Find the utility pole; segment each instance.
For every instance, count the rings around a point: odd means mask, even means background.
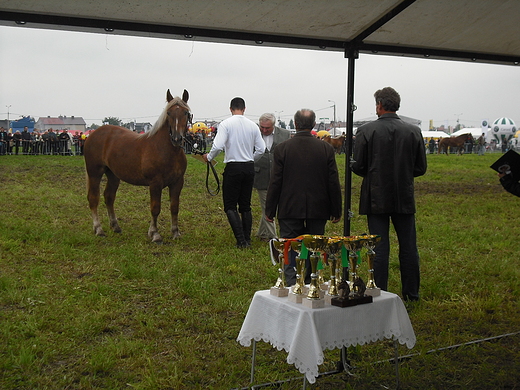
[[[329,100],[327,101],[333,103],[333,106],[332,106],[334,110],[333,117],[333,118],[333,136],[337,135],[335,134],[336,124],[336,105],[335,101]]]
[[[8,130],[7,128],[8,132],[9,132],[11,128],[10,123],[9,108],[10,110],[11,105],[6,105],[7,109],[7,114],[8,126]]]

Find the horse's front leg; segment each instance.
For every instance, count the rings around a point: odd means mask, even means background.
[[[157,224],[157,219],[161,209],[161,203],[162,187],[157,185],[151,184],[149,188],[150,190],[150,206],[152,218],[148,232],[148,235],[152,242],[160,243],[162,242],[162,238],[158,231]]]
[[[179,204],[180,194],[183,187],[184,181],[182,177],[175,183],[169,186],[170,203],[171,219],[171,231],[174,239],[180,237],[180,233],[178,225],[178,220]]]

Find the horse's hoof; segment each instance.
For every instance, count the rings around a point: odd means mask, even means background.
[[[181,237],[181,235],[179,231],[175,231],[177,232],[172,232],[173,239],[176,239]]]
[[[161,235],[158,233],[154,233],[152,238],[152,242],[156,243],[161,244],[163,240],[162,239]]]
[[[95,235],[101,237],[105,237],[106,235],[104,231],[100,228],[99,229],[95,229]]]

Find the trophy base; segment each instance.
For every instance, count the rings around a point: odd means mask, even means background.
[[[325,300],[320,298],[321,299],[313,299],[305,298],[303,299],[302,300],[302,305],[306,307],[311,309],[324,308],[325,306]]]
[[[290,292],[288,296],[290,302],[297,303],[297,304],[301,304],[304,297],[304,295],[302,294],[295,294],[291,292]]]
[[[271,287],[270,290],[270,295],[273,295],[277,297],[287,297],[289,293],[289,289],[287,288],[283,288]]]
[[[336,295],[331,295],[325,294],[325,300],[326,304],[331,305],[332,303],[332,299],[338,298],[340,296]]]
[[[341,307],[350,307],[362,304],[372,303],[373,301],[373,297],[369,295],[365,295],[365,296],[353,298],[338,298],[336,297],[331,299],[331,305]]]
[[[377,297],[381,295],[381,289],[378,287],[374,288],[368,288],[365,290],[365,294],[373,297]]]

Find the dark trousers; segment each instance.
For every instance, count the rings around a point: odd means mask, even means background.
[[[420,274],[419,257],[416,240],[415,214],[372,214],[367,216],[369,230],[371,234],[376,234],[381,236],[381,240],[375,250],[376,254],[374,262],[374,276],[376,285],[384,290],[388,290],[389,260],[390,247],[389,236],[389,224],[391,219],[397,235],[399,246],[399,257],[402,288],[402,295],[405,300],[415,300],[419,299]]]
[[[280,238],[295,238],[303,234],[322,235],[324,234],[327,220],[315,219],[279,219],[280,233]],[[296,264],[295,258],[297,253],[291,250],[289,253],[289,264],[285,266],[284,271],[287,285],[292,287],[296,282],[296,272],[295,268]],[[306,268],[305,279],[306,283],[310,282],[311,267],[309,258],[307,257],[305,267]]]
[[[242,213],[251,211],[251,199],[255,172],[254,171],[254,162],[247,162],[239,163],[231,162],[226,164],[223,175],[222,191],[223,197],[224,209],[225,213],[229,210],[237,210],[237,205],[239,213]]]

